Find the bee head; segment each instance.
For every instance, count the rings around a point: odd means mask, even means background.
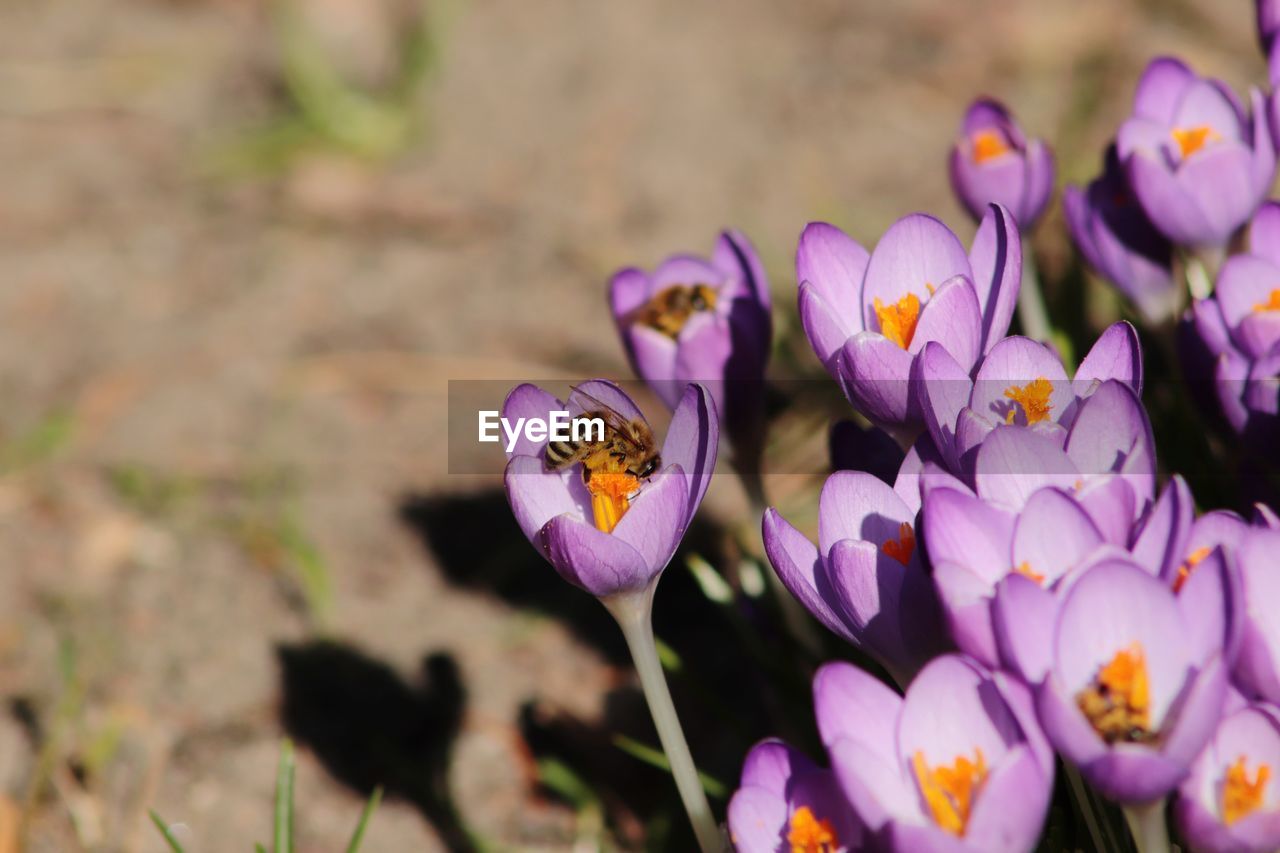
[[[639,479],[647,479],[655,473],[661,465],[661,460],[660,455],[656,454],[643,462],[637,469],[630,472]]]

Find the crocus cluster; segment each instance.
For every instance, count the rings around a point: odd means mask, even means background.
[[[969,247],[940,219],[918,212],[893,222],[870,250],[834,225],[814,221],[801,232],[795,255],[797,309],[808,344],[863,422],[840,422],[830,434],[834,468],[817,497],[816,531],[768,507],[761,520],[762,547],[784,595],[873,662],[868,671],[838,660],[817,668],[811,690],[822,761],[772,737],[751,749],[725,816],[730,840],[744,851],[1017,851],[1037,848],[1062,762],[1082,814],[1093,814],[1092,791],[1128,811],[1140,850],[1165,848],[1166,803],[1182,842],[1196,852],[1280,850],[1280,515],[1259,503],[1247,517],[1221,508],[1200,512],[1187,480],[1161,470],[1144,394],[1143,348],[1136,328],[1123,320],[1103,329],[1079,363],[1068,366],[1048,335],[1009,335],[1023,280],[1024,238],[1054,196],[1054,158],[999,102],[981,98],[965,114],[950,156],[951,185],[979,226]],[[680,543],[712,477],[721,433],[730,439],[740,475],[764,447],[764,376],[772,336],[771,299],[761,260],[743,234],[726,230],[708,258],[676,254],[650,273],[624,268],[608,285],[611,311],[633,369],[674,415],[661,444],[635,402],[610,381],[582,382],[562,401],[529,384],[512,390],[502,413],[510,420],[566,410],[575,418],[609,415],[610,438],[592,447],[520,439],[510,453],[505,480],[510,505],[525,535],[565,579],[601,599],[623,627],[676,781],[704,852],[721,843],[665,687],[648,623],[655,585]],[[1227,87],[1168,57],[1150,63],[1096,181],[1064,193],[1065,219],[1085,260],[1129,296],[1147,324],[1164,323],[1183,305],[1179,273],[1186,272],[1196,296],[1182,319],[1180,342],[1192,389],[1254,448],[1273,448],[1280,433],[1280,204],[1265,201],[1276,169],[1273,98],[1254,90],[1246,106]],[[1258,2],[1259,38],[1274,58],[1280,3]],[[1249,223],[1247,249],[1222,261],[1211,293],[1207,275]]]

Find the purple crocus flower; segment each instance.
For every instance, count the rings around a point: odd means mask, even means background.
[[[1179,292],[1172,270],[1172,244],[1153,225],[1132,194],[1113,145],[1106,151],[1103,174],[1089,183],[1084,189],[1069,185],[1064,192],[1063,206],[1072,239],[1085,259],[1099,275],[1108,280],[1133,302],[1149,323],[1157,324],[1169,318],[1175,309]]]
[[[730,800],[727,820],[731,841],[738,853],[837,853],[860,849],[862,837],[861,827],[831,771],[818,766],[802,753],[777,739],[768,739],[754,746],[745,758],[739,788]]]
[[[1213,296],[1195,301],[1188,314],[1183,342],[1183,362],[1191,381],[1202,387],[1211,379],[1224,418],[1233,430],[1255,445],[1268,446],[1280,432],[1280,393],[1277,389],[1277,379],[1280,375],[1280,204],[1269,202],[1260,208],[1249,229],[1249,253],[1229,257],[1219,272]]]
[[[1276,606],[1280,599],[1280,567],[1277,563],[1277,556],[1280,552],[1280,531],[1267,528],[1253,528],[1245,533],[1239,546],[1238,559],[1243,589],[1244,606],[1240,615],[1242,637],[1233,675],[1235,683],[1250,697],[1263,699],[1274,704],[1280,704],[1280,621],[1277,617]]]
[[[973,380],[940,344],[929,343],[913,365],[912,375],[918,408],[933,441],[951,472],[963,477],[972,473],[972,455],[985,437],[1001,424],[1033,427],[1047,433],[1069,430],[1087,399],[1107,381],[1119,381],[1140,395],[1142,386],[1142,355],[1136,332],[1130,324],[1121,321],[1106,329],[1082,362],[1073,379],[1069,379],[1059,357],[1045,344],[1018,335],[996,342],[979,367]]]
[[[998,679],[960,655],[944,655],[927,664],[901,698],[879,680],[846,663],[830,663],[820,669],[814,680],[815,711],[820,733],[830,755],[833,770],[856,813],[881,848],[896,851],[952,851],[1033,850],[1048,808],[1053,776],[1052,756],[1035,724],[1025,710],[1019,687]]]
[[[722,232],[709,259],[680,254],[664,260],[651,274],[633,267],[618,271],[610,280],[610,306],[633,369],[672,410],[677,406],[689,382],[700,382],[711,393],[738,454],[758,455],[763,417],[763,377],[770,350],[771,332],[770,295],[764,268],[751,242],[739,231]]]
[[[961,203],[976,220],[982,218],[991,203],[1003,205],[1014,217],[1023,230],[1031,229],[1048,205],[1053,191],[1055,171],[1053,155],[1048,146],[1039,139],[1028,140],[1014,118],[1003,105],[993,99],[981,98],[972,103],[964,116],[959,137],[952,146],[949,163],[952,187]]]
[[[1166,57],[1151,61],[1137,86],[1132,117],[1121,126],[1116,141],[1118,157],[1125,167],[1129,184],[1152,223],[1174,243],[1189,246],[1223,246],[1265,198],[1276,172],[1276,154],[1267,124],[1264,96],[1255,89],[1251,94],[1252,113],[1247,112],[1231,90],[1218,81],[1200,77],[1179,60]]]
[[[1103,795],[1127,805],[1148,804],[1163,797],[1187,777],[1191,763],[1215,731],[1228,687],[1222,658],[1223,636],[1213,637],[1199,628],[1216,620],[1200,611],[1222,605],[1220,601],[1175,595],[1170,588],[1128,559],[1117,557],[1096,563],[1072,583],[1058,611],[1048,652],[1052,665],[1036,693],[1039,718],[1050,741]]]
[[[1021,272],[1021,244],[1017,224],[1007,209],[993,204],[986,212],[968,255],[954,233],[935,217],[913,213],[889,227],[871,254],[838,228],[824,223],[810,223],[801,235],[796,261],[801,321],[813,349],[855,408],[907,446],[922,426],[908,389],[912,362],[928,343],[937,341],[963,369],[970,370],[1007,330],[1017,298]]]
[[[1255,0],[1256,20],[1259,40],[1264,52],[1269,53],[1278,33],[1280,33],[1280,3],[1275,0]]]
[[[714,468],[718,441],[718,417],[709,393],[699,385],[689,385],[677,405],[661,449],[660,465],[645,482],[627,473],[593,475],[590,483],[584,483],[579,463],[560,471],[548,471],[545,456],[546,441],[536,442],[521,434],[506,466],[504,480],[509,504],[524,534],[565,579],[599,598],[643,590],[657,578],[670,560],[703,497]],[[506,397],[501,416],[513,423],[519,418],[548,418],[552,411],[568,411],[571,417],[601,410],[602,405],[628,420],[645,418],[630,398],[613,383],[595,379],[578,385],[564,402],[532,384],[521,384]]]
[[[1190,774],[1180,787],[1175,813],[1179,829],[1194,851],[1201,853],[1266,853],[1280,848],[1280,791],[1273,776],[1280,768],[1280,727],[1274,707],[1254,706],[1224,716],[1210,742],[1193,764]]]
[[[922,664],[946,647],[937,604],[916,543],[915,515],[893,489],[869,473],[840,471],[827,478],[819,499],[818,547],[770,507],[763,519],[764,546],[771,563],[787,589],[829,629],[873,656],[901,683],[906,683]]]

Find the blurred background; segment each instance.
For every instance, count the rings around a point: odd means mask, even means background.
[[[244,850],[269,836],[274,766],[282,733],[297,740],[300,850],[340,850],[375,785],[389,795],[368,831],[366,850],[685,848],[688,841],[669,781],[644,749],[655,742],[618,631],[595,600],[561,582],[518,533],[501,494],[500,475],[449,475],[445,405],[448,380],[630,375],[604,302],[610,271],[683,250],[706,252],[722,226],[745,229],[766,259],[778,308],[775,378],[821,375],[794,318],[793,243],[808,220],[832,220],[869,246],[894,219],[918,209],[938,214],[967,240],[973,229],[949,191],[945,156],[967,102],[984,92],[1007,102],[1029,133],[1050,141],[1067,182],[1090,179],[1149,58],[1171,52],[1238,87],[1266,81],[1246,0],[1083,0],[1079,3],[851,0],[603,3],[584,0],[301,0],[289,6],[248,0],[6,0],[0,17],[0,851],[162,851],[146,810],[156,808],[191,851]],[[721,788],[733,789],[744,748],[767,733],[811,738],[809,714],[781,710],[772,691],[791,676],[801,698],[807,671],[782,655],[768,676],[742,662],[743,647],[774,642],[686,569],[688,551],[671,565],[657,599],[658,628],[696,757]],[[1071,284],[1086,339],[1118,313],[1116,297],[1079,271],[1056,204],[1033,238],[1045,278]],[[735,482],[720,478],[689,544],[739,587],[723,532],[750,522]],[[816,478],[778,477],[771,489],[792,516],[813,515]]]

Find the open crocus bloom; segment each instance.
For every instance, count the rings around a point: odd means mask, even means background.
[[[1152,224],[1130,190],[1113,145],[1107,151],[1102,175],[1092,181],[1083,189],[1069,185],[1064,192],[1063,206],[1072,239],[1083,256],[1096,272],[1114,285],[1135,304],[1149,323],[1159,323],[1171,317],[1178,300],[1178,287],[1173,276],[1171,243]]]
[[[1056,606],[1057,591],[1066,586],[1068,576],[1095,556],[1106,544],[1105,537],[1069,489],[1045,487],[1032,494],[1020,512],[984,502],[974,495],[944,486],[928,491],[923,505],[924,535],[935,584],[957,646],[991,668],[1004,663],[1031,683],[1041,680],[1048,665],[1038,638],[1034,643],[1013,631],[998,644],[993,615],[1008,607],[1035,614],[1039,632],[1048,632]]]
[[[1211,378],[1223,415],[1233,430],[1260,445],[1268,446],[1280,432],[1280,393],[1275,382],[1280,375],[1280,204],[1269,202],[1259,210],[1250,227],[1249,252],[1229,258],[1219,272],[1213,297],[1195,301],[1189,313],[1191,336],[1183,354],[1191,374],[1200,373],[1201,381]]]
[[[775,739],[768,739],[754,746],[745,758],[740,785],[729,803],[727,821],[734,849],[742,853],[840,853],[861,848],[862,830],[832,773],[809,760],[804,754]]]
[[[901,683],[906,683],[922,664],[947,646],[941,630],[938,607],[917,543],[914,514],[892,488],[866,472],[837,471],[826,480],[819,499],[819,541],[817,547],[773,508],[766,511],[763,522],[764,545],[770,562],[787,589],[829,629],[872,655]]]
[[[763,376],[770,349],[771,330],[770,295],[763,266],[751,242],[739,231],[722,232],[709,259],[680,254],[666,259],[651,273],[635,268],[622,269],[611,278],[609,290],[610,307],[634,371],[674,410],[690,381],[703,384],[715,401],[727,429],[751,431],[763,415]]]
[[[1039,732],[1010,692],[1018,688],[1004,685],[982,669],[959,655],[944,655],[927,664],[901,697],[870,675],[844,662],[821,667],[814,681],[815,709],[819,730],[842,788],[869,833],[874,833],[881,848],[897,851],[1033,850],[1047,809],[1053,780],[1053,760]]]
[[[1212,739],[1194,763],[1190,775],[1181,785],[1175,813],[1180,830],[1194,850],[1209,853],[1266,853],[1280,848],[1280,786],[1275,777],[1280,768],[1280,727],[1273,708],[1255,706],[1239,710],[1224,717]]]
[[[1239,548],[1238,557],[1245,605],[1240,615],[1242,636],[1233,676],[1238,686],[1251,697],[1262,698],[1274,704],[1280,704],[1280,621],[1275,610],[1280,599],[1280,567],[1277,563],[1277,556],[1280,552],[1280,530],[1254,528],[1244,536]]]
[[[506,465],[504,480],[507,496],[520,529],[565,579],[599,598],[642,590],[660,574],[670,560],[707,488],[715,463],[718,440],[718,419],[709,394],[698,385],[689,385],[676,408],[660,453],[661,466],[646,480],[616,474],[597,487],[584,484],[580,462],[558,472],[546,469],[546,441],[534,442],[521,435]],[[501,416],[513,423],[519,418],[548,418],[552,411],[568,411],[570,416],[597,411],[602,403],[626,419],[645,418],[629,397],[615,385],[600,379],[579,384],[564,403],[532,384],[519,385],[506,397]]]
[[[954,233],[935,217],[913,213],[889,227],[871,254],[841,230],[825,223],[810,223],[801,236],[796,259],[801,321],[816,355],[839,383],[853,406],[906,445],[921,426],[908,390],[911,365],[926,344],[937,341],[966,372],[1006,333],[1016,303],[1021,271],[1021,245],[1017,225],[1006,208],[989,206],[968,255]]]
[[[952,147],[949,164],[952,187],[961,202],[975,219],[980,219],[992,203],[1002,205],[1012,213],[1022,229],[1030,229],[1043,212],[1052,195],[1054,183],[1054,164],[1052,152],[1040,139],[1027,140],[1017,122],[1003,105],[991,99],[983,98],[975,101],[966,112],[959,137]]]
[[[1115,143],[1133,191],[1152,223],[1174,243],[1191,246],[1225,246],[1234,231],[1249,219],[1268,192],[1275,173],[1276,155],[1267,125],[1265,100],[1258,90],[1251,93],[1252,117],[1229,89],[1218,81],[1200,78],[1183,63],[1168,57],[1151,61],[1138,84],[1132,117],[1121,126]]]
[[[997,425],[1033,426],[1042,431],[1071,428],[1084,401],[1109,379],[1121,382],[1140,395],[1142,386],[1142,354],[1135,328],[1124,321],[1111,325],[1098,339],[1071,380],[1058,357],[1047,345],[1021,336],[1008,337],[996,343],[982,361],[973,380],[945,349],[934,342],[926,346],[912,367],[913,387],[924,423],[949,469],[959,476],[971,475],[975,450]]]
[[[1216,621],[1196,610],[1222,606],[1220,601],[1175,595],[1168,587],[1135,564],[1120,557],[1096,563],[1074,581],[1056,615],[1049,673],[1037,690],[1037,708],[1045,734],[1065,759],[1077,766],[1085,778],[1104,795],[1125,804],[1144,804],[1163,797],[1187,776],[1191,763],[1214,732],[1227,690],[1222,656],[1223,636],[1212,637],[1198,627]]]

